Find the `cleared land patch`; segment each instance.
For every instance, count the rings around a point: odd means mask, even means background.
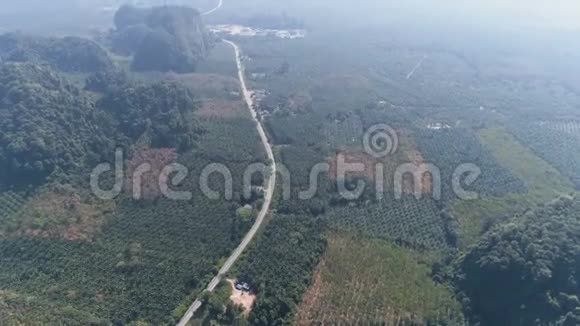
[[[100,204],[91,204],[82,200],[75,190],[64,186],[56,186],[51,189],[45,189],[22,205],[20,209],[9,217],[2,225],[2,233],[7,237],[24,236],[73,240],[91,241],[100,230],[105,220],[106,212],[112,211],[114,203]]]
[[[244,292],[236,289],[234,285],[234,280],[226,280],[231,287],[232,292],[230,298],[234,305],[243,307],[245,315],[249,314],[254,303],[256,299],[256,295],[251,293]]]
[[[159,187],[159,181],[162,178],[168,178],[167,174],[164,170],[165,167],[172,163],[176,162],[178,156],[176,150],[171,148],[152,149],[145,148],[136,151],[132,158],[128,163],[128,169],[126,189],[134,198],[152,200],[160,197],[162,193]],[[142,174],[138,170],[142,169],[148,167],[148,171]]]
[[[182,74],[174,74],[170,73],[166,75],[166,79],[176,81],[178,81],[187,87],[197,96],[203,98],[217,98],[230,97],[233,99],[238,99],[240,90],[239,82],[233,77],[207,73],[207,74],[198,73]]]
[[[421,175],[421,184],[418,188],[424,194],[431,194],[433,190],[432,186],[433,182],[432,177],[429,173],[425,164],[425,159],[407,130],[400,130],[399,135],[400,141],[408,148],[405,152],[408,159],[416,168],[413,172],[414,175]],[[414,180],[409,180],[408,178],[403,180],[403,191],[407,194],[414,194]]]
[[[356,165],[364,168],[360,171],[352,172],[346,177],[351,176],[363,177],[372,182],[375,180],[375,166],[378,162],[377,160],[367,153],[356,151],[342,151],[326,161],[329,163],[330,167],[329,175],[332,180],[336,180],[340,173],[339,168],[342,165]]]
[[[195,114],[201,117],[207,118],[211,117],[226,118],[230,118],[238,116],[244,112],[244,105],[241,101],[231,100],[219,100],[207,100],[202,103],[201,108],[196,111]]]
[[[359,236],[345,233],[334,233],[329,236],[327,250],[316,271],[312,285],[303,297],[295,322],[296,325],[370,325],[375,324],[400,325],[422,325],[432,322],[454,321],[459,323],[462,319],[459,305],[445,286],[434,283],[430,277],[430,271],[427,265],[418,261],[419,253],[395,246],[385,241],[364,239]]]

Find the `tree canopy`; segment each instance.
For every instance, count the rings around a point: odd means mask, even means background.
[[[89,152],[89,143],[95,140],[91,135],[108,133],[96,125],[97,113],[90,101],[79,89],[69,83],[60,75],[48,67],[27,63],[5,63],[0,66],[0,169],[1,179],[8,182],[33,183],[40,181],[58,169],[69,170],[78,165]]]
[[[96,43],[90,40],[77,37],[49,38],[34,36],[28,36],[16,33],[0,34],[0,61],[46,63],[57,69],[67,72],[94,72],[109,69],[113,66],[112,60],[108,57],[107,52]]]
[[[578,325],[580,321],[580,199],[563,198],[526,215],[520,219],[490,231],[478,244],[469,251],[459,264],[457,275],[457,283],[462,291],[469,297],[471,308],[483,325]]]
[[[196,105],[189,90],[175,83],[163,82],[144,84],[132,82],[121,72],[100,72],[88,78],[87,88],[102,92],[101,100],[97,101],[90,93],[68,82],[65,77],[49,67],[33,63],[5,63],[0,65],[0,179],[7,184],[39,184],[49,176],[57,174],[64,176],[72,170],[82,168],[86,163],[95,162],[114,152],[114,146],[128,147],[144,135],[152,147],[171,147],[182,149],[191,147],[196,136],[202,130],[193,114]],[[115,84],[115,88],[103,86]]]
[[[176,147],[182,151],[192,147],[197,134],[201,133],[203,129],[199,124],[193,114],[196,104],[189,90],[175,83],[167,82],[159,82],[149,85],[137,85],[129,84],[117,90],[112,91],[97,103],[98,107],[112,115],[112,122],[117,130],[122,130],[124,135],[135,141],[147,132],[152,146],[157,148],[166,147]]]

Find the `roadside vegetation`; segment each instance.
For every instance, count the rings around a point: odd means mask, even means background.
[[[253,325],[282,325],[289,324],[297,310],[302,295],[310,283],[312,271],[316,265],[325,247],[325,240],[323,236],[324,225],[322,221],[312,219],[308,217],[288,215],[275,215],[252,249],[240,264],[238,278],[242,281],[248,282],[257,294],[257,300],[247,320]]]

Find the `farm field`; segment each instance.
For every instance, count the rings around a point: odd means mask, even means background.
[[[521,180],[525,180],[528,191],[522,194],[511,194],[501,197],[487,197],[465,202],[457,201],[452,205],[452,210],[459,219],[461,240],[459,246],[464,248],[475,240],[493,225],[504,221],[514,214],[520,214],[531,207],[545,203],[563,195],[567,195],[574,192],[574,187],[571,181],[561,175],[559,171],[547,162],[538,157],[532,150],[524,146],[512,135],[508,133],[506,129],[494,128],[479,130],[478,137],[484,146],[486,146],[501,165],[509,169]]]
[[[520,141],[528,146],[539,156],[549,162],[574,183],[576,188],[580,188],[580,143],[578,140],[578,135],[557,127],[546,127],[541,124],[532,122],[524,122],[520,123],[516,123],[510,126],[510,130]]]
[[[422,130],[416,133],[416,140],[420,150],[428,161],[432,162],[440,169],[443,182],[442,196],[444,200],[453,200],[456,196],[451,188],[451,182],[454,171],[462,164],[473,164],[481,170],[481,176],[465,190],[477,192],[481,196],[502,196],[514,193],[526,193],[527,189],[525,182],[514,175],[511,170],[502,166],[489,151],[486,147],[482,145],[476,135],[470,129],[455,128],[453,129],[429,130]]]
[[[450,245],[446,228],[446,222],[435,202],[428,198],[416,199],[410,195],[405,195],[402,199],[386,198],[378,203],[359,208],[353,207],[348,207],[332,209],[323,217],[328,219],[330,225],[340,229],[386,239],[413,247],[435,249],[445,249]]]
[[[149,135],[140,138],[138,144],[125,153],[127,172],[140,163],[149,163],[158,170],[169,161],[181,163],[189,169],[189,177],[179,185],[179,189],[192,191],[193,199],[177,201],[161,197],[154,178],[145,178],[144,198],[135,200],[129,186],[114,201],[101,201],[88,192],[89,185],[82,172],[64,179],[71,184],[50,184],[36,189],[26,196],[13,191],[3,191],[0,195],[0,324],[67,324],[71,325],[148,323],[152,325],[172,324],[181,316],[183,308],[204,287],[207,280],[217,269],[222,258],[230,254],[252,223],[252,209],[248,218],[239,218],[236,209],[255,201],[242,199],[242,174],[248,164],[265,161],[265,155],[253,122],[246,108],[232,92],[239,91],[237,82],[231,75],[228,67],[220,65],[230,53],[221,54],[218,47],[213,60],[211,53],[203,73],[184,74],[138,73],[132,75],[137,81],[148,85],[162,82],[177,83],[192,90],[196,104],[186,109],[195,117],[202,131],[189,148],[149,148]],[[198,179],[203,168],[210,163],[222,163],[232,170],[235,201],[210,200],[201,193]],[[220,191],[224,184],[218,178],[210,178],[210,188]]]
[[[566,133],[573,135],[580,138],[580,122],[574,120],[562,121],[544,121],[536,123],[536,127],[541,128],[546,128]]]
[[[312,272],[326,245],[323,235],[325,224],[320,220],[304,216],[276,214],[272,219],[254,245],[241,262],[237,274],[239,280],[249,283],[257,294],[257,299],[248,318],[250,324],[266,325],[290,323],[293,317],[302,294],[310,282]]]
[[[0,194],[0,221],[7,219],[14,214],[18,212],[26,201],[24,197],[20,194],[10,191],[5,191]]]
[[[449,323],[461,325],[463,321],[460,305],[445,285],[435,283],[431,280],[429,262],[435,254],[427,252],[417,252],[393,245],[387,241],[372,239],[352,233],[332,232],[328,237],[328,247],[315,272],[312,285],[304,295],[294,322],[295,325],[322,325],[326,324],[371,325],[378,324],[395,325],[399,324],[414,325]]]
[[[554,14],[554,6],[512,2],[438,3],[437,8],[416,1],[340,0],[140,0],[123,7],[119,0],[24,0],[0,5],[0,38],[0,325],[147,326],[186,324],[190,326],[379,325],[403,326],[580,325],[580,228],[576,217],[580,203],[580,99],[578,18],[572,29]],[[249,197],[243,188],[248,167],[257,163],[272,167],[278,172],[275,186],[265,187],[265,175],[251,175]],[[199,177],[217,164],[232,174],[210,173],[204,186]],[[95,186],[119,192],[110,199],[96,195]],[[167,198],[167,191],[189,191],[183,199]],[[163,169],[169,165],[187,170],[187,177]],[[91,170],[109,166],[95,184]],[[459,195],[457,186],[478,196],[469,200]],[[258,217],[261,224],[244,238]],[[209,199],[207,188],[220,195]],[[244,289],[231,292],[240,282]]]
[[[362,235],[371,239],[401,245],[404,249],[465,250],[495,225],[509,221],[531,208],[572,192],[574,186],[547,160],[540,155],[500,126],[525,107],[532,114],[537,114],[546,106],[560,106],[562,113],[572,111],[576,96],[556,82],[539,82],[499,72],[499,65],[451,51],[383,45],[379,42],[357,42],[362,48],[336,56],[324,54],[340,52],[352,35],[344,34],[331,44],[320,45],[325,37],[322,33],[303,39],[285,42],[269,39],[237,39],[245,53],[247,76],[261,76],[251,80],[252,88],[264,91],[265,96],[260,105],[268,130],[280,152],[280,160],[292,173],[292,195],[307,188],[309,170],[315,163],[330,162],[340,153],[346,154],[350,162],[383,163],[386,167],[386,185],[385,200],[376,200],[371,192],[354,201],[345,203],[337,199],[332,174],[320,176],[316,198],[305,202],[279,200],[277,207],[281,213],[311,216],[322,219],[331,229]],[[420,200],[406,196],[401,200],[392,200],[392,172],[403,163],[432,163],[441,169],[443,201],[433,200],[428,189]],[[362,147],[365,130],[382,122],[397,130],[399,146],[395,154],[378,160],[365,158]],[[476,164],[483,173],[467,190],[478,192],[479,200],[459,201],[451,190],[451,177],[455,169],[463,163]],[[354,176],[371,182],[366,185],[372,188],[372,172]],[[276,300],[270,291],[258,295],[258,300]],[[567,124],[556,128],[575,133],[574,124]],[[409,71],[424,58],[423,62],[408,79]],[[312,280],[315,284],[320,276],[320,266]],[[437,259],[424,265],[430,267]],[[319,306],[312,308],[314,315]],[[397,274],[393,278],[405,278]]]

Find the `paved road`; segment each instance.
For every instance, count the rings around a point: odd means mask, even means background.
[[[203,16],[208,15],[218,10],[222,7],[223,3],[223,0],[219,0],[219,1],[218,5],[214,8],[206,12],[200,14]]]
[[[407,81],[408,80],[413,76],[417,69],[419,69],[423,63],[427,58],[427,57],[425,54],[423,57],[414,67],[409,73],[406,77]]]
[[[238,246],[224,264],[216,276],[211,281],[207,287],[206,291],[212,292],[237,260],[252,240],[261,226],[270,208],[276,183],[276,179],[277,169],[272,147],[262,125],[258,119],[258,115],[254,108],[254,103],[251,91],[247,89],[243,64],[241,56],[241,52],[237,44],[230,41],[224,40],[224,42],[230,45],[234,48],[238,70],[238,74],[244,99],[256,124],[257,129],[268,158],[271,162],[271,169],[268,184],[265,190],[265,197],[264,202],[253,226]],[[177,325],[178,326],[185,326],[190,320],[196,311],[201,307],[202,303],[198,298],[189,308]]]

